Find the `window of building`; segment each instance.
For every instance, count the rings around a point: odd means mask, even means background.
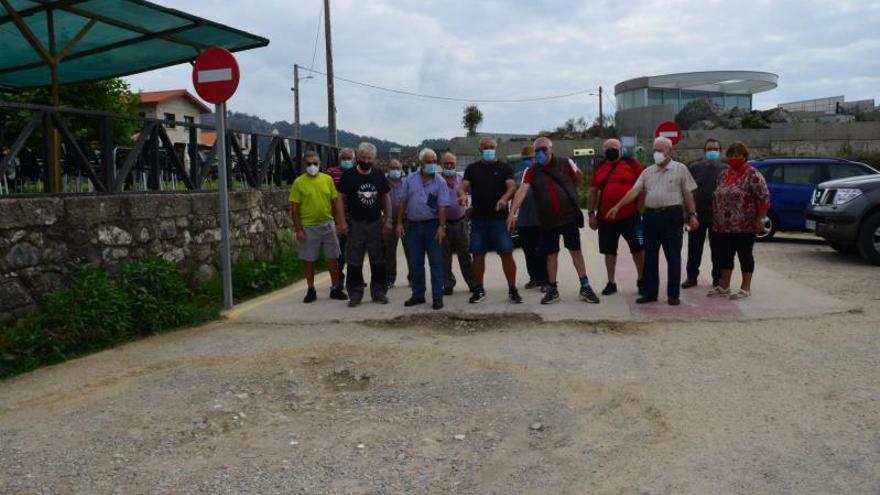
[[[184,116],[184,122],[187,124],[194,124],[194,117],[190,116]]]
[[[171,113],[164,113],[165,127],[168,128],[175,128],[175,124],[174,123],[176,120],[175,114]]]
[[[146,118],[146,113],[144,112],[138,112],[138,116],[142,118]]]

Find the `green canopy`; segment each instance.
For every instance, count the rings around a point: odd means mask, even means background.
[[[267,39],[203,19],[183,12],[140,0],[0,0],[0,50],[0,86],[19,88],[46,86],[93,81],[143,72],[194,60],[203,49],[216,45],[233,52],[269,45]]]

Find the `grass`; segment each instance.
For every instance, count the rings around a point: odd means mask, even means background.
[[[174,265],[160,258],[148,258],[129,262],[122,266],[118,274],[112,275],[86,264],[74,274],[70,286],[47,296],[37,312],[10,325],[0,326],[0,378],[6,378],[150,336],[202,324],[219,318],[222,305],[222,282],[219,275],[200,287],[191,288],[186,284]],[[270,292],[291,284],[303,278],[304,270],[293,246],[282,246],[270,260],[241,260],[233,265],[232,276],[234,296],[238,302]]]

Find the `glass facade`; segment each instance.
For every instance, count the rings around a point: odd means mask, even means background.
[[[675,89],[659,88],[643,88],[623,92],[616,95],[618,111],[649,106],[672,104],[676,114],[690,102],[700,99],[708,99],[720,107],[730,109],[737,107],[742,110],[752,111],[752,96]]]

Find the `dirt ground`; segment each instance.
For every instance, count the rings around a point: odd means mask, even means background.
[[[878,494],[880,485],[880,269],[798,236],[757,246],[758,269],[769,267],[801,284],[861,306],[861,310],[818,317],[732,321],[545,323],[539,318],[517,315],[420,314],[391,321],[300,325],[231,321],[153,338],[0,383],[0,494],[63,493],[426,493],[755,494]]]

